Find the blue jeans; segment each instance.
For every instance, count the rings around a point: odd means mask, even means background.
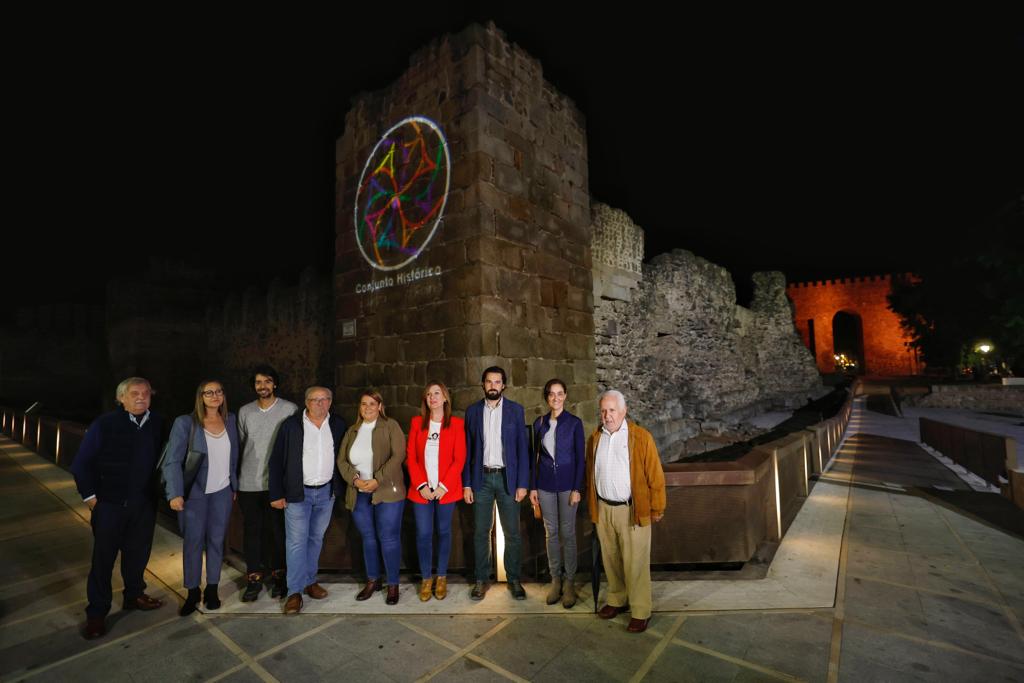
[[[456,503],[441,504],[437,499],[421,504],[413,504],[417,533],[416,539],[420,571],[423,579],[432,578],[433,554],[433,539],[435,522],[438,536],[437,576],[446,576],[451,546],[451,523]]]
[[[504,472],[484,473],[481,489],[474,491],[474,529],[475,569],[477,581],[487,582],[490,578],[491,570],[491,530],[494,524],[494,508],[496,503],[505,539],[504,565],[508,582],[519,580],[521,560],[521,540],[519,522],[519,505],[506,489]]]
[[[383,561],[388,585],[398,585],[401,560],[401,545],[400,532],[405,500],[389,503],[371,504],[372,494],[359,492],[357,496],[356,504],[352,512],[353,519],[362,538],[364,559],[368,580],[375,580],[381,578],[381,555],[383,552]]]
[[[304,500],[299,502],[288,502],[285,511],[285,536],[288,594],[301,593],[305,587],[317,582],[318,565],[325,532],[330,522],[334,505],[331,484],[319,488],[304,486]]]

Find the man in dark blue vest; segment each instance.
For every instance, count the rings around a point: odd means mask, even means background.
[[[116,396],[121,408],[98,418],[91,424],[71,466],[78,490],[91,511],[91,522],[94,538],[92,565],[87,584],[87,620],[83,634],[86,639],[100,638],[106,631],[105,619],[111,608],[112,596],[111,576],[117,555],[121,551],[121,570],[124,586],[123,609],[153,610],[163,605],[162,601],[146,595],[143,576],[150,557],[155,523],[156,505],[155,476],[162,430],[162,418],[149,410],[152,394],[150,383],[142,377],[131,377],[118,384]]]

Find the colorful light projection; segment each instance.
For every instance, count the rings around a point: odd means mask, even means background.
[[[450,157],[446,139],[438,126],[427,118],[416,116],[404,119],[388,130],[377,143],[364,165],[355,201],[354,218],[356,238],[360,251],[369,264],[378,270],[387,271],[400,269],[417,258],[430,241],[439,226],[447,199],[450,181]]]

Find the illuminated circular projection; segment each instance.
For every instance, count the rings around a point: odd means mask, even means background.
[[[450,159],[447,143],[440,129],[435,123],[424,117],[408,117],[390,128],[377,143],[365,163],[356,194],[354,213],[356,241],[363,256],[374,268],[385,271],[399,269],[414,260],[430,242],[442,218],[450,182]]]

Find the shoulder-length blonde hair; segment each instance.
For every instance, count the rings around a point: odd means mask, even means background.
[[[386,422],[388,418],[385,412],[385,405],[381,393],[376,388],[367,388],[360,393],[359,400],[360,405],[363,397],[367,397],[371,398],[379,404],[379,418]],[[357,406],[357,414],[355,423],[353,426],[357,428],[363,423],[360,406]]]
[[[444,399],[442,428],[449,428],[452,412],[450,392],[444,383],[437,381],[432,381],[427,383],[423,391],[421,402],[421,427],[425,429],[429,427],[430,415],[430,409],[428,405],[427,398],[428,392],[432,387],[436,386],[440,389]]]
[[[206,408],[203,402],[203,393],[204,389],[207,385],[215,383],[219,385],[222,391],[224,391],[224,385],[220,380],[214,379],[208,379],[199,383],[196,393],[195,406],[192,416],[194,421],[199,425],[203,424],[206,413]],[[224,399],[218,409],[218,412],[222,419],[226,420],[228,409],[226,391],[223,395]]]

